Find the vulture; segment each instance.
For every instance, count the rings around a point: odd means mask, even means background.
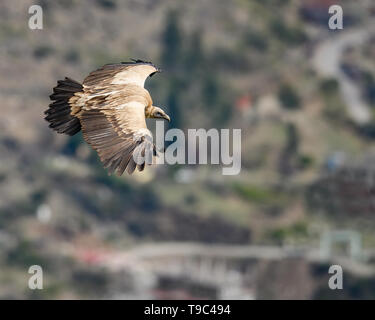
[[[131,174],[137,169],[142,172],[146,164],[151,164],[153,158],[157,153],[153,140],[152,133],[148,130],[145,118],[164,119],[170,121],[170,117],[160,108],[154,105],[149,92],[144,87],[145,80],[161,70],[150,62],[132,59],[132,61],[113,64],[107,64],[89,74],[84,80],[82,84],[68,77],[63,80],[57,81],[57,86],[53,88],[53,94],[49,96],[52,101],[45,113],[45,118],[49,123],[49,127],[59,133],[63,133],[72,136],[82,130],[84,140],[96,151],[104,167],[108,170],[109,174],[115,173],[120,176],[126,171]]]

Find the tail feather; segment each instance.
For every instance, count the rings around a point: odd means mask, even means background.
[[[69,99],[77,92],[81,92],[83,88],[80,83],[67,77],[66,76],[65,80],[58,80],[57,85],[53,90],[53,94],[50,95],[50,99],[53,101],[45,112],[45,120],[51,124],[48,126],[59,133],[64,133],[69,135],[73,135],[77,133],[81,130],[81,125],[79,119],[71,114],[71,107],[69,103]]]

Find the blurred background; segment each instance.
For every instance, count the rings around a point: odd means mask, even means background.
[[[370,0],[260,0],[244,1],[107,0],[13,1],[0,2],[0,298],[31,299],[342,299],[375,299],[375,142],[375,3]],[[166,108],[173,119],[168,128],[242,128],[242,172],[236,176],[223,176],[219,165],[175,166],[157,166],[133,176],[108,176],[95,154],[83,140],[81,134],[71,137],[55,134],[43,119],[56,80],[67,76],[80,81],[91,71],[106,63],[127,61],[131,58],[150,60],[165,71],[145,82],[155,103]],[[328,30],[328,6],[340,4],[344,12],[344,30]],[[29,266],[41,265],[44,273],[44,290],[31,290],[27,287]],[[343,291],[328,288],[329,265],[340,264],[344,272]],[[43,30],[30,30],[28,9],[34,3],[43,7]]]

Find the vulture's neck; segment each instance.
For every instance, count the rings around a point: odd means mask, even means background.
[[[153,106],[146,106],[145,111],[145,117],[147,118],[151,118],[154,110],[156,108]]]

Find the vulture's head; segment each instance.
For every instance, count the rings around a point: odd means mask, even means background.
[[[168,120],[170,123],[170,118],[161,108],[157,107],[153,107],[152,110],[151,117],[149,118],[155,118]]]

